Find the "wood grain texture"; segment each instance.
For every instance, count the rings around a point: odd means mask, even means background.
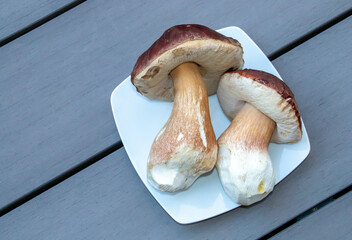
[[[352,56],[350,40],[352,28],[352,17],[350,17],[274,61],[280,73],[295,94],[310,137],[312,148],[310,155],[296,170],[280,183],[264,201],[247,208],[242,207],[206,221],[189,225],[180,225],[173,221],[148,192],[134,170],[123,148],[117,151],[0,218],[0,239],[113,239],[254,239],[264,235],[352,183],[351,140],[351,123],[352,115],[350,90],[352,84],[350,80]]]
[[[14,41],[0,48],[0,139],[0,191],[0,209],[11,202],[103,149],[120,140],[112,117],[110,105],[110,94],[119,83],[129,75],[137,58],[167,28],[178,23],[200,23],[215,29],[232,25],[236,25],[242,28],[269,54],[307,32],[342,12],[350,5],[350,1],[346,0],[335,2],[327,1],[269,1],[237,1],[223,0],[215,3],[200,1],[185,1],[167,2],[153,1],[146,3],[137,0],[129,1],[96,1],[92,0],[83,3]]]
[[[284,230],[278,234],[270,239],[298,239],[302,240],[307,239],[352,239],[352,229],[351,225],[352,221],[352,192],[349,192],[340,198],[330,204],[307,217],[295,224]]]
[[[0,40],[1,40],[14,33],[22,29],[44,17],[52,13],[70,3],[75,1],[73,0],[32,0],[28,1],[18,0],[2,0],[0,3]]]

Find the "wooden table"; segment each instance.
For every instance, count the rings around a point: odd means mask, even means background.
[[[103,0],[73,1],[34,0],[30,1],[0,1],[0,221],[0,239],[251,239],[272,237],[276,239],[352,239],[352,173],[352,96],[352,33],[351,0],[276,1],[221,0],[217,1],[152,1],[128,0],[113,1]],[[260,203],[247,208],[242,207],[206,221],[189,225],[181,225],[173,221],[148,192],[131,165],[115,126],[109,100],[112,90],[129,75],[138,56],[168,27],[183,23],[198,23],[216,29],[228,26],[238,26],[246,32],[268,56],[295,94],[311,141],[311,152],[305,161],[291,174],[278,185],[270,196]]]

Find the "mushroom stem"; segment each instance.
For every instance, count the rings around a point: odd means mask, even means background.
[[[173,80],[174,86],[174,102],[173,113],[179,107],[183,107],[187,106],[191,107],[199,100],[200,104],[202,104],[203,113],[204,117],[209,117],[205,120],[210,120],[209,108],[208,101],[208,96],[205,85],[199,72],[198,67],[195,63],[183,63],[174,69],[170,74]]]
[[[262,199],[271,192],[275,184],[273,168],[268,151],[268,146],[275,127],[275,122],[247,102],[234,119],[230,125],[220,137],[218,140],[219,148],[219,152],[217,166],[222,183],[227,194],[237,203],[245,205],[249,205]]]
[[[213,169],[217,158],[217,144],[210,118],[208,99],[207,91],[196,64],[192,63],[183,63],[174,69],[171,73],[174,84],[174,104],[172,112],[167,122],[154,140],[149,156],[148,163],[148,180],[154,187],[162,191],[173,192],[186,189],[202,174]]]
[[[249,151],[253,149],[263,151],[267,151],[268,145],[270,141],[273,131],[275,127],[275,122],[250,104],[246,103],[239,113],[233,120],[230,125],[226,130],[220,137],[218,141],[220,144],[226,141],[227,142],[235,143],[242,146],[244,150],[245,149]]]

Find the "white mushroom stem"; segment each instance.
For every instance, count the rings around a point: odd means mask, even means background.
[[[275,183],[273,167],[268,151],[268,146],[275,127],[275,122],[251,105],[247,103],[241,110],[233,120],[229,127],[225,131],[218,140],[219,148],[217,167],[224,190],[236,203],[244,205],[249,205],[262,199],[272,191]]]
[[[197,65],[193,63],[183,63],[174,69],[171,73],[174,84],[174,104],[172,112],[167,122],[155,139],[151,148],[148,161],[148,170],[147,174],[149,182],[156,188],[162,191],[173,192],[186,189],[202,174],[213,169],[217,158],[217,144],[210,118],[208,99],[208,95]]]

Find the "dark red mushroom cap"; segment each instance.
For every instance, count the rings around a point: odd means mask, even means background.
[[[278,143],[291,143],[299,141],[302,136],[302,125],[299,110],[294,95],[288,86],[280,79],[273,75],[263,71],[248,69],[232,71],[230,71],[224,74],[220,81],[218,91],[217,93],[220,104],[226,116],[231,120],[234,118],[246,102],[249,103],[276,122],[276,126],[271,141]]]
[[[243,50],[239,42],[233,38],[227,37],[205,26],[193,24],[186,24],[172,27],[164,32],[164,33],[152,46],[139,57],[131,74],[131,80],[139,92],[150,99],[173,101],[173,83],[169,73],[180,64],[187,62],[193,62],[198,65],[209,95],[215,94],[220,76],[229,69],[240,69],[243,65]]]

